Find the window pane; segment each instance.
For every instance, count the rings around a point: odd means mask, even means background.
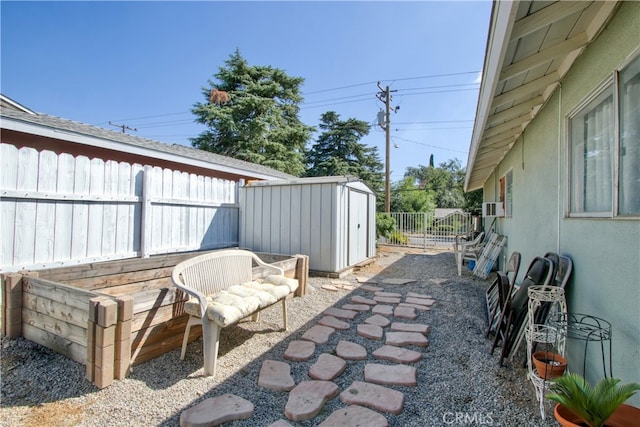
[[[618,210],[620,215],[640,215],[640,55],[620,73],[619,83],[620,121],[619,180]]]
[[[570,119],[571,169],[571,213],[603,213],[612,212],[613,165],[614,127],[613,88],[609,86],[606,90]]]

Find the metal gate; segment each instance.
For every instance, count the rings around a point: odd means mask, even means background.
[[[473,230],[473,219],[470,214],[460,211],[456,211],[442,216],[436,216],[434,212],[394,212],[390,213],[395,223],[395,229],[389,238],[381,237],[377,240],[382,244],[411,247],[429,247],[450,246],[454,243],[456,234],[467,234]]]

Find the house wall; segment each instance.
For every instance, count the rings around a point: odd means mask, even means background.
[[[485,201],[497,200],[499,180],[509,169],[513,169],[513,217],[498,219],[498,230],[509,238],[505,256],[516,250],[522,253],[520,280],[533,257],[552,251],[569,255],[574,261],[574,271],[567,288],[569,312],[590,314],[608,320],[612,325],[612,360],[613,376],[628,382],[640,382],[640,270],[640,218],[565,218],[567,183],[567,147],[566,122],[568,114],[634,52],[640,45],[640,2],[623,2],[616,14],[596,40],[588,46],[562,81],[562,87],[555,92],[484,185]],[[591,343],[588,349],[586,375],[590,381],[598,381],[603,375],[598,343]],[[584,343],[570,342],[568,349],[569,361],[581,371]],[[640,396],[635,396],[629,403],[640,406]]]

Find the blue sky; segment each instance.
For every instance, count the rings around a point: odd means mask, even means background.
[[[377,82],[394,90],[392,105],[401,107],[391,118],[392,139],[391,158],[392,182],[401,179],[407,167],[426,165],[432,153],[437,164],[456,157],[466,163],[476,105],[491,8],[491,1],[336,2],[13,2],[1,1],[1,93],[39,112],[116,130],[108,121],[139,129],[132,134],[165,142],[189,145],[188,139],[205,129],[194,122],[190,107],[204,99],[201,90],[237,48],[250,65],[267,65],[285,70],[289,75],[305,78],[300,117],[304,123],[317,127],[321,113],[335,110],[344,119],[353,117],[373,124],[382,105],[376,98]],[[377,126],[360,142],[378,148],[382,161],[385,153],[384,132]]]

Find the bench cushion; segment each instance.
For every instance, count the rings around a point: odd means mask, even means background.
[[[232,286],[225,290],[207,297],[208,305],[206,313],[207,317],[222,327],[230,325],[278,301],[297,289],[298,280],[275,275],[266,277],[264,282],[254,281]],[[185,304],[185,312],[193,316],[200,317],[200,307],[197,298],[190,298]]]

